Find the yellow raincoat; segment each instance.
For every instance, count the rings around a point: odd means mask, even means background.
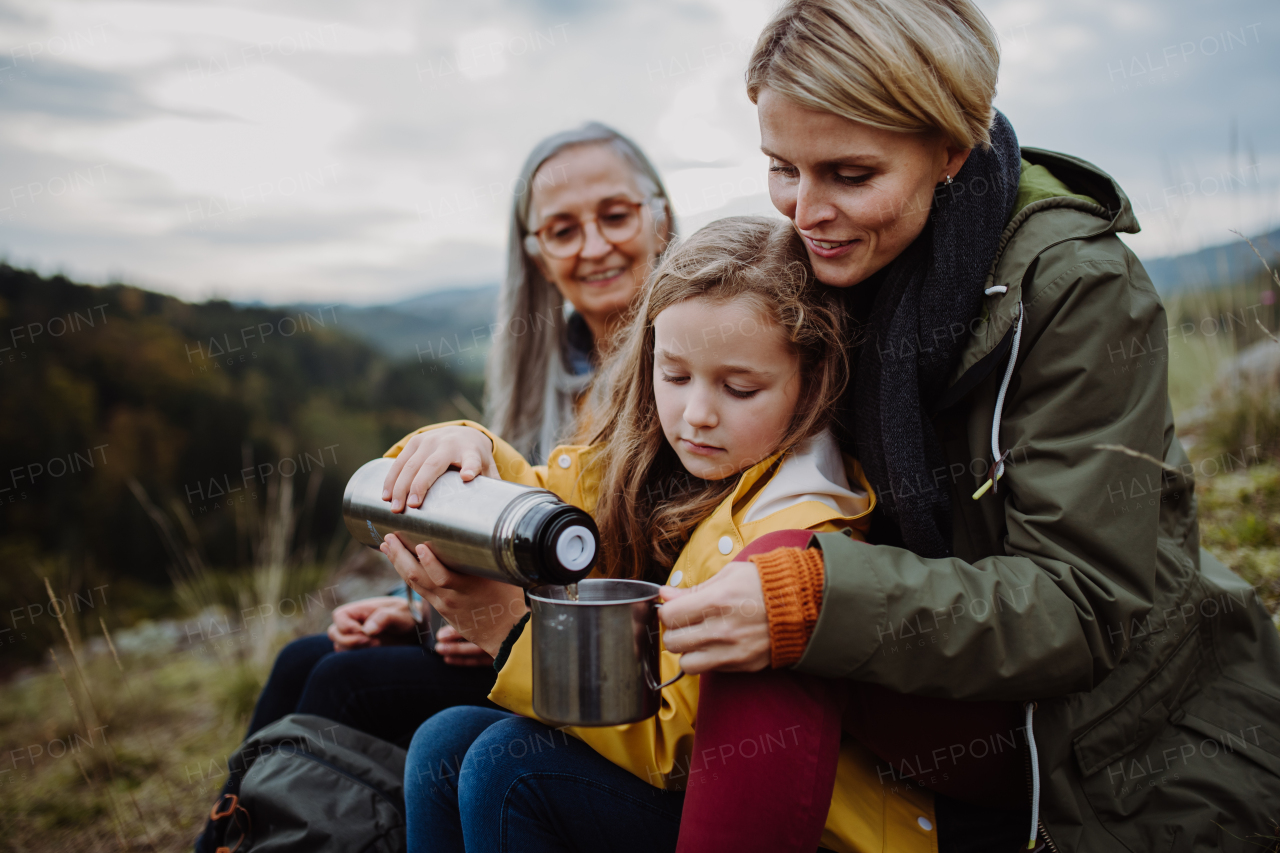
[[[824,847],[844,853],[937,853],[937,843],[931,793],[894,781],[891,772],[879,767],[876,757],[852,737],[843,738],[834,792],[821,843]],[[866,493],[855,515],[845,515],[820,500],[803,500],[750,522],[745,520],[768,479],[777,472],[775,455],[742,472],[737,488],[695,530],[672,569],[667,583],[686,588],[708,580],[754,539],[773,531],[803,529],[826,532],[848,530],[855,538],[863,538],[876,499],[857,461],[844,457],[848,482]],[[655,786],[670,790],[682,790],[690,765],[698,698],[698,677],[688,675],[663,691],[661,708],[655,717],[636,723],[612,727],[569,727],[565,730],[620,767]],[[588,512],[594,511],[599,485],[595,468],[587,465],[594,448],[563,446],[552,451],[547,466],[531,466],[509,445],[473,421],[457,421],[431,427],[462,425],[481,430],[493,441],[495,461],[502,479],[547,489]],[[533,718],[532,700],[531,631],[524,631],[515,642],[489,698],[508,710]],[[679,655],[661,651],[661,674],[664,681],[678,673]],[[396,456],[414,432],[389,449],[386,456]]]

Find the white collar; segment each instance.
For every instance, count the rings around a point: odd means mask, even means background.
[[[844,516],[856,515],[864,509],[867,493],[861,489],[851,489],[838,445],[829,429],[800,443],[785,459],[749,509],[744,519],[748,524],[805,501],[819,501]]]

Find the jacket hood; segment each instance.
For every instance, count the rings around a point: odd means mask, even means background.
[[[1137,233],[1140,227],[1128,198],[1113,178],[1087,161],[1061,153],[1024,147],[1022,151],[1023,165],[1015,209],[1001,236],[1000,246],[986,280],[983,312],[969,324],[969,338],[938,410],[956,403],[983,379],[1011,347],[1013,329],[1022,308],[1023,285],[1038,256],[1051,247],[1068,240],[1089,238],[1111,233]]]

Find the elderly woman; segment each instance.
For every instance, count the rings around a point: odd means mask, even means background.
[[[1280,817],[1280,647],[1275,628],[1248,586],[1199,548],[1191,468],[1174,432],[1164,365],[1112,369],[1120,342],[1160,337],[1167,325],[1162,305],[1141,266],[1117,235],[1138,230],[1129,201],[1112,179],[1091,164],[1063,154],[1021,147],[1007,119],[992,108],[998,64],[997,38],[969,0],[791,0],[765,29],[748,64],[747,92],[757,107],[773,202],[803,238],[817,278],[846,293],[848,309],[865,326],[841,418],[847,449],[856,453],[880,497],[869,545],[826,534],[725,566],[699,589],[665,589],[664,641],[703,682],[687,794],[654,788],[571,740],[536,753],[505,748],[540,731],[537,721],[451,712],[426,723],[414,742],[425,761],[447,760],[457,772],[416,792],[425,850],[665,850],[691,850],[990,850],[1043,847],[1065,851],[1247,849],[1271,843]],[[512,598],[449,574],[427,552],[415,557],[394,540],[384,546],[403,576],[447,613]],[[746,739],[784,732],[788,748],[732,757]],[[488,441],[475,435],[471,451],[483,458]],[[498,651],[497,630],[479,642]]]
[[[674,227],[663,183],[645,155],[630,139],[597,122],[545,138],[530,153],[517,180],[510,228],[508,270],[499,299],[499,328],[487,365],[486,421],[531,458],[539,458],[559,439],[574,433],[584,404],[582,391]],[[494,680],[491,656],[446,624],[437,634],[436,655],[424,655],[418,648],[417,623],[403,594],[354,601],[335,610],[328,634],[297,639],[281,651],[254,710],[249,735],[289,713],[321,715],[394,742],[405,743],[422,721],[445,707],[484,703]]]
[[[508,276],[500,298],[498,326],[486,376],[486,422],[527,458],[540,462],[557,443],[574,435],[586,400],[585,390],[595,365],[674,230],[671,208],[657,172],[635,144],[601,124],[591,123],[581,129],[552,136],[534,148],[521,171],[510,227]],[[421,438],[411,438],[389,480],[389,486],[405,463],[419,474],[407,496],[411,506],[420,505],[420,497],[442,469],[422,465]],[[393,503],[399,510],[406,495],[400,495]]]

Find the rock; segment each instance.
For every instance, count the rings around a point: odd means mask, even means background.
[[[1280,390],[1280,344],[1270,340],[1266,340],[1251,345],[1225,364],[1219,371],[1216,386],[1211,392],[1215,397],[1225,393],[1234,394],[1245,391],[1257,394],[1268,394]]]
[[[185,639],[180,625],[172,620],[153,621],[143,620],[134,626],[117,630],[112,633],[112,639],[118,651],[122,656],[132,654],[166,654],[173,651]]]

